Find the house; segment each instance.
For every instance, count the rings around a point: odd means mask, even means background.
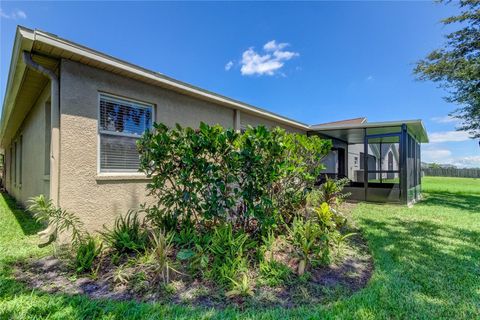
[[[139,161],[134,142],[156,121],[171,125],[178,123],[184,126],[197,127],[201,121],[239,130],[248,125],[279,126],[289,131],[305,134],[317,134],[334,140],[334,148],[328,159],[330,174],[352,178],[353,188],[368,190],[374,185],[386,186],[388,181],[397,190],[395,195],[387,197],[387,201],[410,202],[418,197],[407,198],[407,172],[418,170],[403,150],[412,138],[412,147],[419,149],[419,143],[428,141],[423,125],[420,120],[374,124],[357,120],[311,126],[247,104],[213,93],[123,61],[45,32],[18,27],[14,44],[0,126],[0,143],[5,155],[4,188],[21,203],[40,193],[49,196],[55,205],[79,214],[88,228],[95,229],[113,220],[114,216],[149,200],[144,189],[148,179],[137,171]],[[369,197],[365,191],[362,200],[383,200]],[[420,155],[418,151],[412,158],[420,164]],[[417,188],[421,182],[412,180],[411,185]],[[362,196],[360,191],[351,194]],[[367,148],[362,147],[368,141]]]

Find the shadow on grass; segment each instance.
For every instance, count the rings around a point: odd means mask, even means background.
[[[480,213],[480,194],[468,193],[459,193],[444,191],[435,191],[433,192],[427,192],[426,197],[421,203],[422,205],[431,206],[445,207],[464,211],[468,211],[474,213]]]
[[[388,276],[392,286],[398,281],[408,283],[406,287],[402,287],[402,294],[411,297],[418,293],[433,299],[443,300],[445,307],[460,302],[479,303],[478,289],[480,284],[480,279],[477,265],[480,260],[480,232],[448,225],[439,224],[428,220],[415,221],[402,219],[401,217],[394,217],[384,222],[366,218],[360,218],[361,223],[368,232],[367,238],[373,252],[376,266]]]
[[[41,224],[36,222],[35,220],[29,212],[25,210],[22,206],[17,203],[15,199],[6,193],[2,193],[1,197],[5,202],[9,209],[12,213],[21,228],[24,235],[32,235],[37,233],[46,227]]]

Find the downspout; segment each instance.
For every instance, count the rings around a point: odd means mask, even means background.
[[[51,202],[57,207],[59,206],[59,160],[60,154],[59,150],[60,144],[60,116],[59,85],[59,79],[55,72],[33,61],[29,52],[23,50],[23,60],[28,67],[44,75],[50,79],[51,87],[51,133],[50,156],[50,187],[49,189]]]
[[[241,114],[240,110],[236,109],[234,111],[234,130],[237,132],[241,132]]]

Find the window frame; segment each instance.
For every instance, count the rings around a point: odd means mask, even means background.
[[[101,129],[101,98],[104,97],[120,102],[124,101],[133,103],[137,106],[146,109],[151,109],[152,117],[152,128],[156,118],[155,104],[139,100],[129,98],[100,91],[98,91],[97,100],[97,175],[136,175],[140,174],[138,170],[135,171],[126,169],[113,170],[107,170],[109,171],[102,170],[101,163],[101,136],[106,135],[123,137],[140,139],[142,135],[139,135],[128,133],[113,132],[111,131]]]

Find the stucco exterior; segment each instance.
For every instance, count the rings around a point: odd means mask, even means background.
[[[186,96],[175,92],[71,61],[63,59],[60,68],[60,138],[60,183],[59,204],[62,208],[79,214],[89,230],[99,229],[104,224],[110,224],[116,215],[123,214],[129,210],[138,208],[140,204],[153,201],[147,197],[146,186],[147,180],[139,174],[108,174],[98,173],[98,139],[99,93],[106,93],[140,101],[154,105],[155,121],[172,127],[177,123],[183,126],[197,128],[201,121],[211,124],[219,124],[226,128],[235,128],[235,110],[223,106]],[[243,113],[239,116],[241,124],[275,126],[275,122]],[[284,126],[287,130],[294,131],[292,127]]]
[[[48,84],[44,89],[34,105],[26,116],[12,140],[5,147],[5,165],[6,169],[5,182],[5,187],[9,194],[16,198],[19,202],[25,205],[29,198],[40,194],[49,195],[49,177],[46,171],[45,161],[49,159],[45,154],[46,130],[48,111],[45,109],[50,107],[48,102],[50,98],[50,88]],[[15,151],[15,142],[17,148]]]
[[[295,128],[291,126],[286,125],[267,119],[262,118],[255,115],[245,113],[241,113],[241,115],[240,122],[242,127],[246,127],[248,125],[254,126],[263,125],[269,128],[278,127],[280,127],[290,132],[294,132],[299,133],[306,134],[306,130],[303,130]]]

